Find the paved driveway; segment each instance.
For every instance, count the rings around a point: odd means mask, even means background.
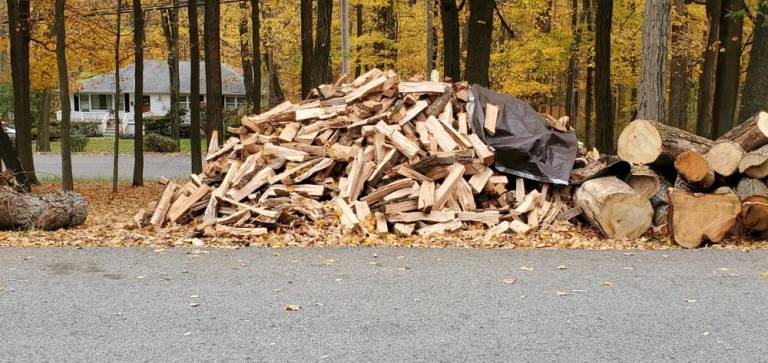
[[[175,179],[183,179],[188,177],[191,172],[191,157],[187,155],[173,155],[149,154],[144,157],[144,173],[146,181],[154,181],[163,176]],[[73,154],[73,174],[75,178],[88,179],[111,179],[113,171],[113,157],[109,155],[97,155]],[[56,154],[36,154],[34,158],[36,172],[40,179],[61,178],[61,156]],[[120,155],[118,176],[122,180],[132,180],[134,159],[133,155]]]

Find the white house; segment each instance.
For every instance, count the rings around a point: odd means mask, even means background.
[[[85,79],[78,82],[76,91],[70,96],[71,116],[72,122],[99,122],[101,130],[105,135],[114,135],[114,113],[115,75],[110,72]],[[144,62],[143,84],[143,94],[144,116],[165,116],[170,110],[170,80],[168,66],[165,61],[148,60]],[[119,112],[123,133],[133,135],[134,78],[135,64],[131,64],[119,69],[121,94]],[[240,73],[228,65],[221,63],[222,87],[225,109],[236,111],[242,110],[246,106],[244,81]],[[185,110],[189,110],[190,76],[190,61],[179,61],[180,83],[180,107]],[[201,100],[205,100],[206,88],[204,70],[204,62],[201,62],[200,88]],[[262,105],[269,101],[266,92],[262,89]],[[189,117],[182,117],[182,123],[189,122]],[[61,121],[61,111],[57,111],[57,119]]]

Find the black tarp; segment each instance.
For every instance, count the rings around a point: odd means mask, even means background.
[[[529,179],[567,186],[578,151],[578,142],[574,131],[566,132],[551,129],[543,117],[525,102],[515,97],[498,93],[478,85],[472,85],[470,94],[469,109],[470,125],[474,133],[495,150],[495,168],[501,172]],[[487,102],[500,107],[494,136],[487,135],[483,127],[485,120],[485,111]]]

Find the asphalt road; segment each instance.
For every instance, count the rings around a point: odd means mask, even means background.
[[[144,160],[144,170],[145,180],[154,181],[163,175],[169,178],[182,179],[187,178],[191,172],[191,156],[174,155],[146,154]],[[84,179],[111,179],[113,171],[113,159],[112,155],[73,154],[73,174],[75,178]],[[61,178],[61,157],[57,154],[35,154],[34,159],[37,176],[42,179]],[[132,180],[134,160],[133,155],[119,155],[118,170],[119,180]]]
[[[768,353],[768,316],[764,313],[768,298],[768,279],[759,274],[768,270],[768,252],[687,251],[619,252],[490,250],[338,249],[276,249],[207,250],[205,254],[182,248],[159,252],[148,249],[30,249],[0,248],[0,356],[2,361],[438,361],[763,361]],[[302,311],[286,311],[287,304],[301,305]],[[504,282],[514,276],[516,283]]]

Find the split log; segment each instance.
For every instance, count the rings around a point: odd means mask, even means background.
[[[625,183],[614,177],[604,177],[586,181],[576,191],[574,197],[576,204],[581,207],[587,220],[609,238],[637,238],[646,232],[652,223],[653,211],[649,200],[640,195]]]
[[[668,226],[674,242],[685,248],[695,248],[700,246],[705,239],[714,242],[720,242],[734,226],[741,211],[741,203],[737,195],[733,193],[715,194],[692,193],[672,187],[669,191],[669,217],[670,221]]]
[[[687,150],[693,150],[703,154],[707,152],[714,143],[710,140],[674,127],[647,120],[635,120],[625,127],[618,140],[618,157],[634,164],[649,164],[653,163],[672,164],[681,153]]]
[[[0,187],[0,230],[19,229],[32,229],[53,230],[78,226],[85,222],[88,212],[88,204],[85,198],[77,193],[69,191],[61,191],[37,195],[19,192],[9,187]]]
[[[761,180],[745,177],[740,180],[736,188],[737,193],[742,202],[741,221],[746,228],[756,231],[768,231],[768,186]]]
[[[640,195],[648,199],[652,198],[656,194],[657,194],[662,185],[662,178],[654,171],[646,165],[634,165],[631,170],[631,174],[628,178],[627,183]]]
[[[768,176],[768,145],[765,145],[757,149],[746,154],[739,164],[739,171],[744,174],[750,177],[760,179],[764,178]]]
[[[705,190],[711,187],[715,181],[715,175],[714,171],[710,166],[706,158],[699,152],[692,150],[686,150],[677,157],[674,164],[679,176],[681,177],[691,185],[700,190]]]

